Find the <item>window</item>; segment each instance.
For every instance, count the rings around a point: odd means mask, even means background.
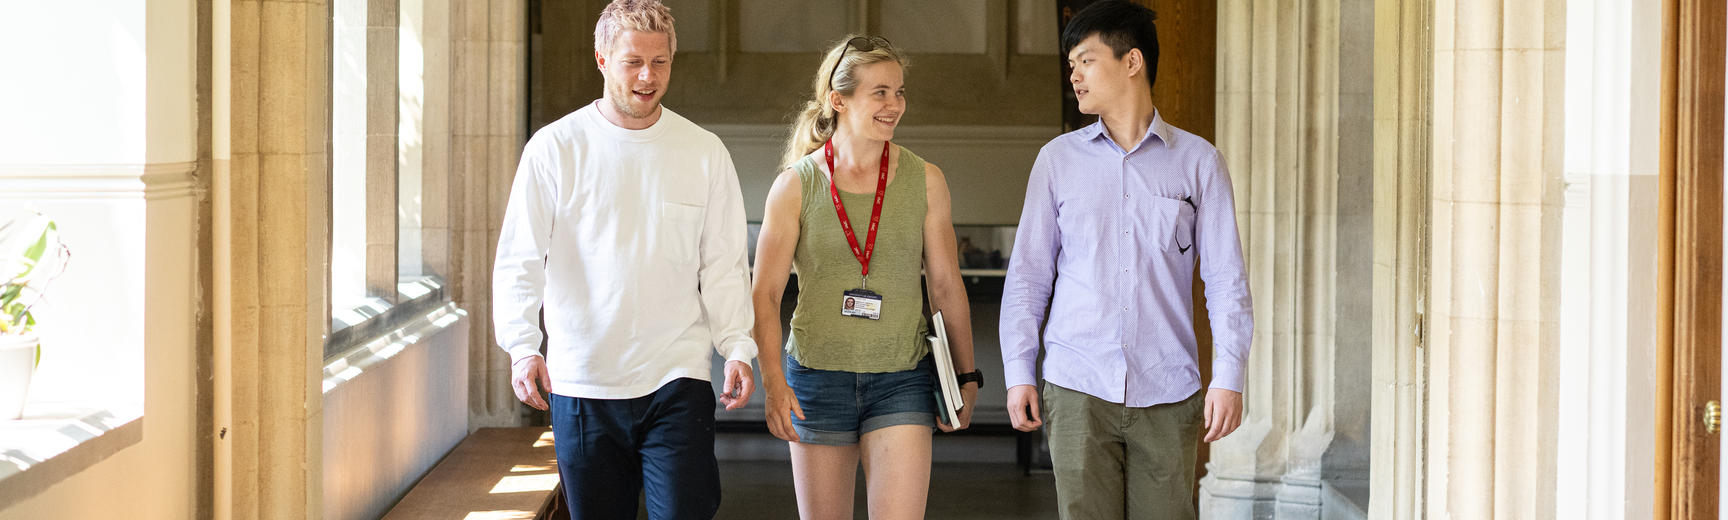
[[[367,129],[368,117],[367,87],[368,69],[366,0],[338,0],[333,4],[332,51],[332,144],[331,189],[332,208],[330,296],[333,316],[337,316],[335,328],[343,326],[344,320],[357,321],[340,315],[345,311],[360,308],[367,303],[366,275],[366,226],[351,224],[366,222]]]
[[[397,259],[398,277],[404,282],[416,281],[429,273],[424,269],[422,239],[422,190],[426,135],[426,55],[423,40],[425,21],[423,0],[402,0],[399,4],[400,13],[399,38],[397,156],[398,186],[398,242]]]
[[[428,255],[442,251],[449,230],[439,203],[426,197],[439,191],[427,188],[449,168],[447,161],[425,160],[444,152],[449,133],[447,107],[449,67],[446,38],[427,19],[445,19],[445,12],[428,13],[425,0],[399,0],[396,19],[374,19],[379,10],[368,6],[368,0],[336,0],[333,9],[330,308],[332,321],[324,350],[327,357],[338,356],[362,343],[381,336],[446,300],[439,275]]]

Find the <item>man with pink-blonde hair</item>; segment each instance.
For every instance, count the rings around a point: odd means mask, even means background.
[[[615,0],[602,11],[595,32],[595,60],[606,81],[602,98],[537,131],[525,147],[507,205],[494,270],[494,317],[499,345],[511,354],[514,392],[522,402],[551,413],[560,476],[572,519],[635,518],[641,496],[652,519],[712,518],[720,505],[719,469],[714,454],[715,392],[709,380],[711,349],[726,359],[720,402],[732,410],[746,404],[755,386],[750,363],[758,351],[748,332],[753,322],[746,252],[746,220],[739,183],[728,152],[716,136],[659,104],[668,86],[676,42],[671,11],[656,0]]]

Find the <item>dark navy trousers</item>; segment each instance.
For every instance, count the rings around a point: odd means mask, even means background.
[[[710,382],[684,377],[665,384],[650,395],[632,399],[588,399],[553,395],[550,403],[556,452],[566,500],[574,520],[636,519],[638,497],[642,497],[651,520],[712,519],[720,505],[721,491],[718,466],[714,451],[715,398]]]

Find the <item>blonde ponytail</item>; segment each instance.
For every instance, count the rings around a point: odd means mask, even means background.
[[[858,81],[854,72],[858,67],[877,63],[894,62],[906,67],[910,62],[893,46],[880,46],[870,51],[847,51],[848,42],[857,36],[850,34],[828,49],[812,82],[812,99],[807,101],[794,119],[782,160],[782,168],[787,167],[819,148],[834,135],[837,125],[837,114],[830,102],[830,92],[837,91],[844,96],[849,96],[855,91]],[[835,63],[843,57],[845,61],[836,68]],[[834,71],[833,78],[829,78],[829,71]]]
[[[782,167],[788,167],[806,155],[814,151],[833,136],[835,125],[834,111],[825,103],[810,99],[795,118],[782,160]],[[827,97],[825,91],[821,97]]]

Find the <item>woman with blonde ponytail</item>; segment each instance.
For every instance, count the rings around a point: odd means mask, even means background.
[[[793,123],[780,172],[771,189],[758,242],[753,300],[756,342],[764,346],[781,344],[781,298],[793,266],[798,271],[798,299],[783,355],[774,355],[766,346],[759,358],[766,395],[766,422],[772,434],[789,442],[800,517],[807,519],[852,518],[855,471],[863,462],[870,518],[923,518],[928,491],[932,426],[949,432],[967,427],[982,380],[973,363],[968,301],[960,277],[948,188],[940,169],[890,141],[907,108],[904,80],[906,57],[881,37],[851,36],[829,49],[812,82],[812,95]],[[938,424],[920,270],[928,272],[931,306],[944,313],[954,367],[961,373],[963,406],[956,424]]]

